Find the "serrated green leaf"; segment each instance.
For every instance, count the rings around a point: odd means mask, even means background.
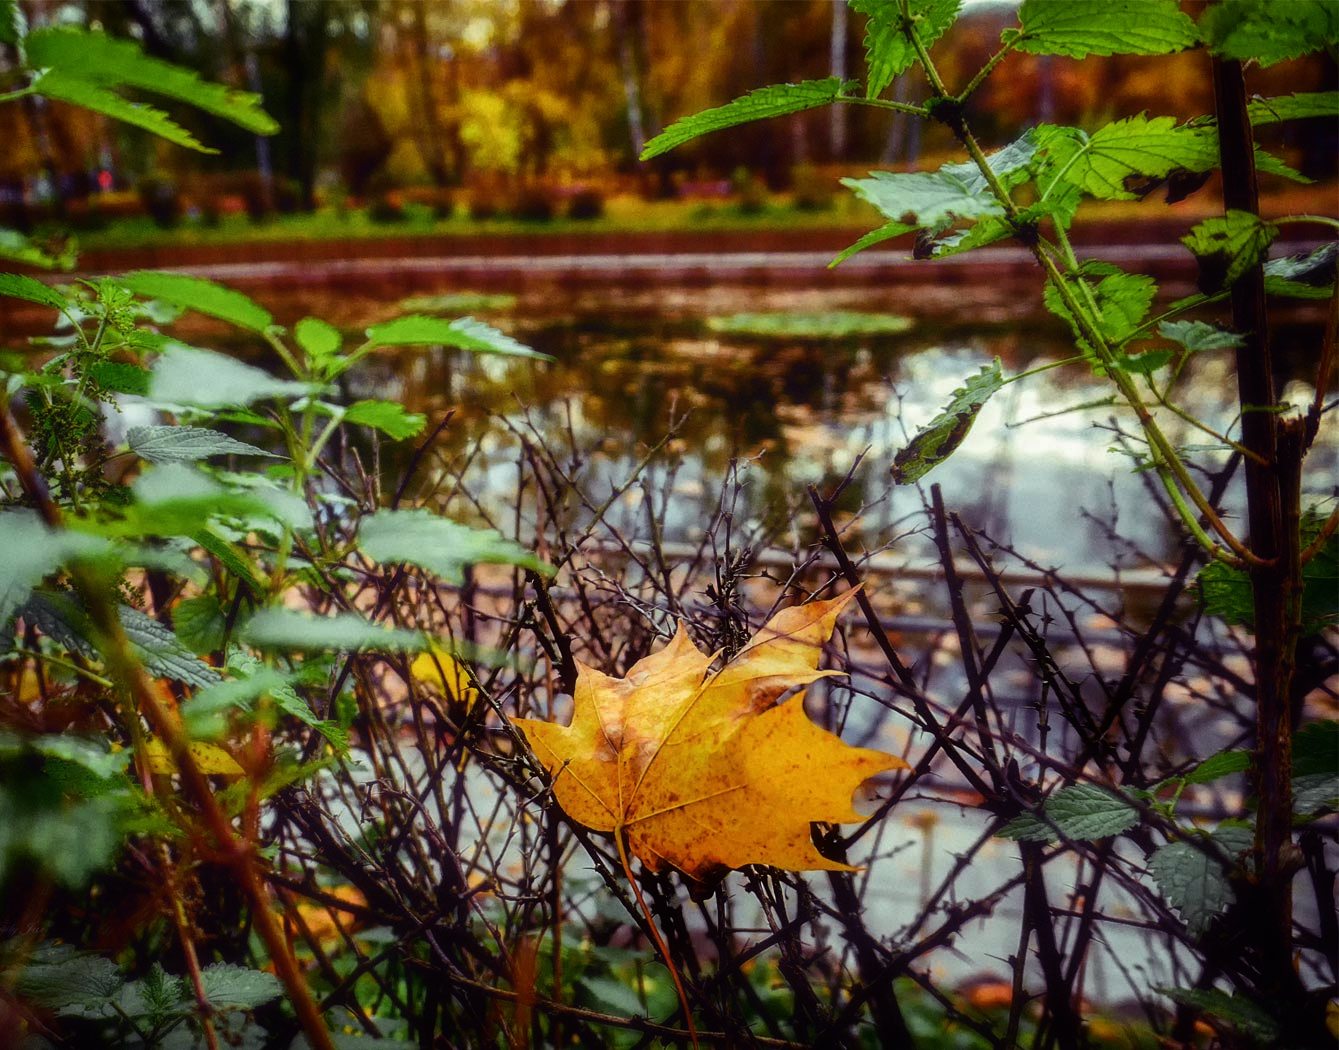
[[[1228,775],[1244,772],[1249,769],[1251,761],[1250,751],[1234,749],[1219,752],[1202,761],[1183,778],[1186,784],[1207,784]]]
[[[1099,278],[1095,284],[1089,283],[1089,288],[1097,304],[1101,335],[1110,346],[1119,346],[1134,335],[1148,314],[1157,291],[1157,285],[1150,276],[1125,273],[1113,265],[1089,262],[1082,267],[1078,278],[1067,274],[1065,280],[1081,303],[1086,297],[1078,286],[1079,279],[1090,283],[1092,278]],[[1086,333],[1071,313],[1055,285],[1048,281],[1043,291],[1043,302],[1052,313],[1068,322],[1074,334],[1077,344],[1084,353],[1092,356]]]
[[[307,384],[279,379],[260,369],[221,354],[177,344],[162,354],[152,367],[149,390],[149,399],[159,403],[209,408],[249,404],[260,400],[295,397],[310,393]]]
[[[892,221],[864,235],[851,245],[844,249],[828,264],[828,268],[834,268],[858,253],[886,240],[892,239],[916,230],[917,226]]]
[[[294,688],[299,676],[279,674],[248,653],[236,651],[230,656],[228,665],[231,672],[240,676],[195,696],[182,710],[189,723],[199,726],[203,732],[222,733],[224,726],[218,715],[221,711],[232,709],[250,710],[255,699],[267,694],[278,709],[315,729],[342,755],[348,753],[349,737],[347,729],[334,721],[320,719]]]
[[[1149,858],[1148,869],[1168,903],[1177,909],[1189,929],[1196,935],[1203,934],[1217,915],[1230,904],[1234,896],[1228,874],[1218,860],[1189,842],[1180,841],[1165,844]],[[1251,827],[1239,825],[1223,825],[1209,837],[1225,852],[1233,857],[1250,848],[1253,836]]]
[[[1218,164],[1217,129],[1212,126],[1178,125],[1173,117],[1152,117],[1141,114],[1105,125],[1090,135],[1080,129],[1045,125],[1036,130],[1035,139],[1042,161],[1037,179],[1043,198],[1048,198],[1068,184],[1097,199],[1137,199],[1136,180],[1165,177],[1175,171],[1206,172]]]
[[[1119,54],[1157,55],[1180,51],[1195,46],[1200,40],[1194,21],[1182,13],[1175,0],[1025,0],[1018,13],[1021,30],[1016,47],[1025,52],[1081,58],[1090,55],[1109,56]]]
[[[1025,841],[1057,841],[1059,835],[1071,840],[1091,840],[1119,834],[1139,822],[1139,813],[1127,800],[1112,792],[1089,784],[1075,784],[1055,791],[1041,807],[1046,819],[1025,812],[997,832],[1002,837]]]
[[[419,434],[426,424],[426,415],[408,412],[404,406],[396,402],[375,400],[357,401],[345,410],[343,418],[344,422],[371,427],[381,431],[396,440],[403,440]]]
[[[338,329],[326,322],[317,318],[308,317],[298,321],[293,334],[311,362],[318,364],[336,355],[342,344],[342,335]]]
[[[998,358],[965,382],[954,394],[952,399],[930,423],[919,431],[908,445],[896,454],[892,467],[893,481],[898,484],[909,484],[921,478],[955,451],[966,437],[980,410],[989,398],[1003,386],[1004,380],[1000,362]]]
[[[867,16],[865,43],[867,74],[866,94],[868,98],[877,98],[895,78],[910,69],[917,61],[917,52],[903,28],[901,0],[850,0],[851,9]],[[909,0],[906,11],[912,21],[917,38],[927,50],[950,28],[958,16],[961,0]]]
[[[43,945],[17,974],[17,989],[24,999],[61,1014],[73,1008],[89,1008],[108,1007],[123,984],[119,970],[111,960],[88,953],[78,952],[65,946]]]
[[[700,112],[676,121],[646,144],[639,159],[645,162],[702,135],[750,122],[803,111],[832,103],[857,86],[854,82],[846,82],[833,78],[770,86],[757,89],[720,107]]]
[[[448,321],[442,318],[419,315],[410,315],[372,326],[366,330],[369,343],[376,346],[448,346],[480,353],[491,353],[551,360],[549,356],[535,351],[488,324],[469,317]]]
[[[1339,242],[1329,242],[1308,253],[1271,260],[1264,265],[1265,289],[1268,294],[1287,297],[1314,299],[1328,299],[1333,293],[1336,270],[1336,263],[1339,259]]]
[[[23,275],[5,273],[0,275],[0,295],[24,300],[53,308],[59,311],[65,310],[68,305],[67,299],[57,290],[34,278]]]
[[[30,67],[52,70],[109,87],[131,87],[183,102],[231,122],[256,134],[270,135],[278,131],[278,124],[260,108],[260,96],[202,80],[194,71],[145,55],[136,42],[70,26],[35,29],[26,37],[25,50]]]
[[[161,1024],[175,1017],[183,1015],[190,1009],[185,982],[180,978],[168,974],[156,961],[144,979],[126,984],[120,993],[117,1004],[125,1015],[142,1020],[151,1027]]]
[[[1182,989],[1161,987],[1153,989],[1179,1003],[1197,1008],[1213,1016],[1227,1021],[1242,1033],[1270,1044],[1274,1044],[1279,1035],[1278,1025],[1262,1007],[1240,995],[1230,995],[1218,989]]]
[[[218,455],[244,455],[277,458],[274,454],[211,429],[191,426],[134,426],[126,432],[129,448],[142,458],[153,463],[196,461]]]
[[[201,689],[217,683],[222,679],[217,671],[199,659],[170,629],[139,610],[129,606],[119,606],[119,618],[136,656],[150,673],[156,676],[170,678]]]
[[[1339,621],[1339,534],[1333,534],[1302,570],[1303,582],[1300,629],[1304,635],[1311,634]],[[1205,566],[1197,575],[1196,584],[1203,610],[1229,624],[1254,627],[1253,591],[1249,576],[1244,570],[1215,561]],[[1301,539],[1303,546],[1313,542],[1320,532],[1320,518],[1313,511],[1303,516]]]
[[[141,396],[147,395],[150,381],[150,371],[134,364],[105,360],[92,362],[88,369],[87,376],[104,389],[111,392]]]
[[[844,178],[841,182],[888,218],[913,228],[945,228],[956,220],[1003,214],[1003,208],[984,188],[984,179],[976,172],[967,172],[964,165],[954,165],[936,172],[873,172],[865,179]]]
[[[421,632],[388,628],[351,613],[325,617],[288,609],[268,608],[256,613],[246,624],[241,634],[243,641],[258,648],[307,652],[336,651],[422,651],[430,644]]]
[[[209,280],[180,273],[153,271],[135,271],[115,279],[137,295],[145,298],[162,300],[184,309],[192,310],[258,333],[264,333],[273,322],[272,314],[242,293]]]
[[[218,651],[222,646],[226,623],[226,616],[217,599],[212,595],[201,595],[179,601],[172,607],[173,626],[178,637],[194,654],[201,655]]]
[[[1255,62],[1263,67],[1339,44],[1339,6],[1327,0],[1223,0],[1207,7],[1201,19],[1201,29],[1211,51],[1222,57]]]
[[[1203,352],[1238,348],[1244,344],[1244,337],[1234,332],[1225,331],[1213,325],[1199,321],[1168,321],[1159,323],[1158,330],[1160,335],[1175,342],[1190,352]]]
[[[204,968],[201,972],[202,983],[207,1000],[217,1010],[249,1010],[278,998],[282,993],[282,986],[274,974],[229,964],[219,963]]]
[[[358,547],[371,558],[385,564],[403,562],[419,566],[450,583],[462,583],[464,566],[480,563],[517,565],[550,576],[555,570],[532,552],[491,529],[476,529],[438,516],[424,509],[399,510],[380,510],[363,520],[359,530]]]
[[[1248,104],[1248,113],[1253,125],[1262,126],[1293,120],[1313,118],[1339,118],[1339,91],[1300,92],[1285,96],[1267,98],[1255,97]]]
[[[47,98],[77,106],[140,128],[182,147],[206,154],[217,154],[218,150],[205,146],[194,135],[155,106],[129,101],[100,83],[66,70],[47,69],[32,80],[31,89]]]
[[[1239,210],[1229,210],[1226,214],[1199,222],[1181,241],[1199,259],[1201,272],[1200,287],[1207,295],[1232,285],[1261,260],[1278,232],[1278,227],[1260,220],[1258,216]]]

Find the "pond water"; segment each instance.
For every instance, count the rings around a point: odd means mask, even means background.
[[[653,485],[672,471],[673,494],[660,526],[667,541],[692,541],[710,519],[732,460],[744,459],[743,515],[782,523],[810,484],[831,488],[864,453],[844,505],[852,510],[865,503],[861,539],[875,547],[915,526],[925,495],[914,486],[891,486],[891,457],[945,404],[962,381],[998,356],[1007,375],[1063,359],[1074,352],[1060,323],[1031,309],[1035,287],[964,289],[828,289],[820,291],[718,285],[705,288],[639,290],[614,287],[522,296],[511,311],[481,315],[556,359],[548,364],[447,352],[401,353],[374,359],[353,379],[353,395],[397,398],[436,421],[449,408],[457,412],[441,443],[444,457],[469,462],[464,479],[483,506],[501,510],[515,501],[517,441],[502,421],[563,447],[593,452],[582,465],[589,491],[604,492],[625,480],[650,447],[673,432],[674,440],[648,470]],[[1112,428],[1131,429],[1132,417],[1105,403],[1110,388],[1084,365],[1069,365],[1008,385],[988,403],[958,453],[928,476],[968,523],[1040,562],[1078,572],[1163,562],[1178,542],[1149,500],[1150,478],[1138,472],[1128,452],[1138,446]],[[914,324],[903,334],[835,340],[757,339],[712,332],[706,319],[743,311],[822,311],[845,308],[907,314]],[[1178,389],[1188,410],[1221,431],[1232,424],[1236,393],[1228,356],[1202,354],[1186,369]],[[1166,429],[1177,444],[1212,447],[1215,440],[1174,417]],[[1312,477],[1332,474],[1337,450],[1332,438],[1313,453]],[[609,511],[613,524],[643,516],[635,491]],[[899,539],[898,552],[916,560],[927,553],[924,539]],[[1199,457],[1208,467],[1225,461],[1224,451],[1203,451]],[[1114,548],[1108,530],[1113,523],[1129,546]],[[1302,404],[1311,392],[1299,381],[1289,392]]]

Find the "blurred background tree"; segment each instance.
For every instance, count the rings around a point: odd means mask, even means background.
[[[208,78],[263,93],[283,132],[268,141],[228,125],[209,128],[220,153],[205,157],[164,148],[142,132],[39,98],[0,114],[0,137],[11,145],[0,158],[0,223],[29,228],[44,215],[93,224],[124,211],[144,210],[168,225],[181,215],[183,194],[205,221],[242,208],[255,219],[280,211],[371,199],[415,189],[442,214],[452,210],[450,191],[464,189],[480,216],[527,188],[580,185],[669,197],[683,184],[719,183],[744,168],[746,186],[762,181],[773,191],[850,171],[872,165],[912,166],[951,148],[947,130],[864,109],[817,110],[715,136],[644,166],[634,163],[643,142],[676,118],[727,101],[761,84],[864,73],[863,20],[832,0],[295,0],[22,0],[30,24],[75,23],[139,39],[148,53],[193,68]],[[1037,120],[1089,125],[1143,110],[1185,118],[1211,110],[1211,87],[1202,55],[1194,51],[1156,59],[1122,56],[1097,64],[1015,52],[972,102],[975,126],[1002,142]],[[956,31],[934,49],[945,74],[979,65],[993,49],[1016,4],[970,3]],[[1316,121],[1269,129],[1270,143],[1305,172],[1325,176],[1337,146],[1334,126]],[[1324,89],[1337,77],[1332,58],[1319,57],[1263,71],[1270,92]],[[911,73],[895,84],[892,97],[913,101],[924,86]],[[173,112],[189,128],[202,117]]]

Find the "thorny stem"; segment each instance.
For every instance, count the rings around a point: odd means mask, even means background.
[[[620,824],[614,828],[613,834],[619,859],[625,875],[631,887],[656,946],[669,971],[679,999],[691,1043],[695,1049],[700,1045],[691,1007],[677,967],[632,870],[625,841],[626,828]]]

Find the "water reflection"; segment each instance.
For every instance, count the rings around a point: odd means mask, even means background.
[[[519,440],[501,420],[558,444],[596,451],[582,466],[589,490],[599,493],[622,481],[650,447],[674,431],[665,459],[674,459],[674,496],[659,527],[670,541],[693,541],[709,520],[731,460],[746,457],[743,515],[780,523],[807,483],[832,484],[866,451],[849,498],[852,510],[863,501],[865,542],[882,543],[920,510],[923,495],[913,487],[890,487],[891,457],[950,397],[961,381],[998,355],[1011,374],[1072,354],[1064,332],[1052,322],[991,301],[967,323],[922,315],[907,334],[831,341],[758,340],[709,332],[704,316],[747,309],[850,309],[851,291],[802,292],[718,287],[662,297],[584,292],[579,298],[526,302],[494,321],[557,360],[548,366],[441,351],[387,356],[371,363],[353,379],[355,396],[394,397],[435,418],[451,407],[458,413],[442,444],[448,461],[470,461],[463,478],[481,504],[500,510],[514,501]],[[1068,366],[1009,385],[988,404],[958,454],[931,474],[966,521],[1040,561],[1077,570],[1168,559],[1178,541],[1149,502],[1149,477],[1134,470],[1138,444],[1112,428],[1133,429],[1130,417],[1100,403],[1110,388],[1082,366]],[[1180,387],[1186,407],[1217,428],[1231,427],[1235,397],[1226,357],[1203,354],[1188,367]],[[1168,434],[1178,444],[1204,446],[1212,439],[1174,418]],[[644,515],[632,497],[609,512],[612,525]],[[1333,440],[1316,450],[1315,477],[1335,468]],[[917,306],[885,293],[873,309]],[[1197,453],[1207,467],[1223,463],[1225,451]],[[1113,548],[1109,531],[1113,523],[1130,546]],[[898,548],[912,557],[924,551],[913,537]],[[649,470],[656,485],[670,468],[662,460]]]

